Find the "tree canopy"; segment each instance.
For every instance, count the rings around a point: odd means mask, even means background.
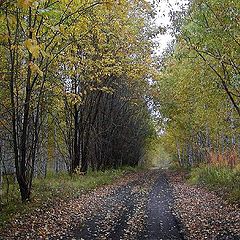
[[[196,0],[191,2],[189,9],[183,13],[184,17],[179,17],[180,14],[175,15],[174,27],[176,36],[176,44],[170,54],[167,54],[164,60],[164,66],[161,71],[158,81],[156,81],[156,90],[155,94],[159,108],[161,119],[165,133],[163,137],[163,141],[167,148],[179,161],[181,165],[191,165],[209,161],[214,158],[219,159],[221,155],[224,159],[232,164],[239,152],[239,105],[240,101],[239,56],[240,51],[239,42],[239,1],[200,1]]]
[[[0,10],[1,25],[0,42],[1,62],[0,66],[1,78],[0,102],[1,106],[1,136],[4,155],[3,162],[6,166],[7,171],[13,172],[13,162],[23,201],[29,200],[30,196],[32,180],[35,175],[45,174],[48,164],[52,165],[57,171],[62,168],[66,169],[72,174],[77,171],[85,173],[89,168],[99,170],[111,167],[117,167],[125,164],[136,165],[143,154],[144,144],[146,136],[154,132],[151,123],[147,100],[149,94],[148,81],[155,72],[155,65],[151,55],[153,47],[152,38],[157,32],[152,20],[154,13],[151,5],[145,1],[95,1],[91,0],[43,1],[19,1],[1,1]]]

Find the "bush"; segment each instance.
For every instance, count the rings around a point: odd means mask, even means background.
[[[200,184],[205,186],[209,188],[210,189],[218,191],[223,191],[223,193],[225,193],[227,199],[234,202],[240,202],[240,168],[238,167],[237,167],[233,169],[229,167],[225,166],[208,166],[204,165],[206,166],[202,166],[192,169],[190,175],[189,182],[193,184]]]

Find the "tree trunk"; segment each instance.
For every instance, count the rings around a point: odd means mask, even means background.
[[[19,187],[20,187],[21,199],[23,203],[26,202],[30,201],[31,190],[29,186],[24,180],[25,179],[20,178],[22,179],[18,179]]]
[[[3,163],[2,148],[2,143],[0,140],[0,199],[1,199],[3,192],[2,193],[3,187]]]
[[[78,111],[77,107],[75,103],[74,110],[74,123],[73,146],[72,164],[71,165],[71,173],[75,173],[74,172],[80,165],[80,134],[79,117],[79,109]]]
[[[178,158],[179,166],[182,167],[182,162],[180,148],[178,143],[175,145],[177,146],[177,150]]]

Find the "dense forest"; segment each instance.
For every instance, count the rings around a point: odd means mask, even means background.
[[[2,174],[16,174],[16,178],[20,188],[22,200],[26,202],[30,197],[32,179],[37,176],[45,176],[48,171],[67,171],[71,174],[77,172],[84,174],[89,168],[93,170],[103,170],[107,168],[114,168],[124,165],[136,166],[143,155],[145,138],[154,133],[147,105],[149,92],[148,85],[148,80],[153,73],[154,65],[151,55],[153,42],[151,40],[157,32],[152,23],[153,10],[149,4],[143,1],[80,1],[76,0],[64,1],[1,1],[0,11],[1,23],[0,47],[1,55],[1,88],[0,92],[1,114],[0,136],[1,142],[1,187],[2,183]]]
[[[161,117],[161,122],[165,132],[162,142],[171,153],[173,153],[181,166],[191,166],[203,163],[224,164],[232,167],[236,165],[238,159],[240,147],[240,65],[239,57],[240,55],[240,43],[239,39],[240,35],[239,16],[240,5],[239,1],[193,1],[187,11],[175,13],[172,17],[174,23],[173,27],[173,31],[176,36],[176,40],[175,45],[169,48],[161,60],[161,70],[156,85],[155,97]]]
[[[222,1],[220,2],[208,0],[210,1],[193,1],[189,10],[180,17],[177,15],[173,16],[174,28],[177,39],[173,51],[166,53],[162,60],[161,72],[157,84],[158,91],[155,93],[159,106],[159,110],[162,116],[162,124],[166,129],[166,134],[163,141],[168,149],[172,149],[177,157],[180,165],[191,165],[212,161],[220,164],[224,163],[230,166],[235,166],[239,155],[240,137],[239,125],[240,109],[240,74],[239,60],[240,48],[240,40],[239,13],[240,5],[239,1]]]
[[[172,11],[171,16],[173,22],[172,31],[176,39],[169,47],[161,57],[159,74],[154,84],[155,88],[153,96],[158,114],[161,132],[160,141],[165,150],[172,158],[176,168],[187,169],[189,176],[189,182],[213,189],[229,200],[239,203],[240,195],[240,174],[239,170],[240,142],[240,37],[239,13],[240,9],[240,1],[232,1],[197,0],[191,1],[188,10]]]
[[[157,9],[161,7],[161,1],[151,2],[140,0],[97,1],[91,0],[65,0],[61,1],[47,0],[0,0],[0,172],[0,193],[1,205],[6,204],[6,197],[12,184],[19,187],[18,196],[22,202],[28,202],[31,198],[34,178],[44,181],[48,174],[57,174],[63,172],[75,177],[81,177],[88,172],[100,172],[111,169],[118,169],[124,166],[133,166],[144,165],[151,158],[169,161],[183,168],[211,165],[226,168],[231,179],[239,175],[240,133],[240,29],[239,19],[240,2],[236,0],[195,0],[189,1],[187,8],[170,11],[172,25],[167,30],[174,36],[174,40],[160,57],[157,53],[157,36],[163,32],[163,28],[156,25]]]

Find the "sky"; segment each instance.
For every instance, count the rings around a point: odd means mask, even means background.
[[[181,9],[181,5],[184,4],[186,4],[190,1],[186,0],[159,0],[155,1],[155,3],[157,6],[157,14],[156,23],[158,26],[167,27],[172,24],[171,23],[169,14],[171,10],[175,10],[176,11]],[[173,40],[173,36],[171,36],[171,34],[169,30],[164,34],[159,35],[156,39],[158,41],[159,45],[157,52],[157,54],[161,54],[167,47],[169,43]]]

